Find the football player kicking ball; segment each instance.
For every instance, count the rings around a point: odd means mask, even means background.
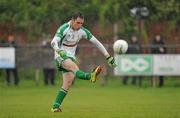
[[[59,90],[51,110],[53,112],[62,112],[60,107],[63,100],[67,94],[69,89],[71,86],[75,77],[81,79],[85,80],[89,80],[93,83],[96,82],[97,77],[100,72],[101,72],[102,68],[98,66],[91,72],[87,73],[79,69],[76,63],[75,50],[76,52],[77,45],[80,39],[86,39],[93,43],[102,53],[106,58],[109,65],[109,66],[114,67],[116,66],[114,59],[107,51],[104,47],[86,28],[82,27],[82,26],[84,22],[84,18],[82,14],[78,12],[72,16],[72,19],[68,22],[59,27],[51,43],[52,48],[55,50],[55,59],[57,63],[58,71],[62,71],[63,81],[62,87]]]

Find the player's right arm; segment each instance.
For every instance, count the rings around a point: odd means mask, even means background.
[[[55,36],[54,37],[51,42],[51,46],[57,53],[60,49],[58,43],[59,43],[61,39],[59,37]]]
[[[60,45],[62,44],[59,45],[59,42],[60,44],[65,36],[65,33],[64,32],[67,27],[69,27],[69,25],[70,24],[66,23],[62,25],[57,31],[54,37],[51,42],[51,47],[64,59],[68,58],[67,57],[66,53],[63,49],[62,51],[59,46],[62,46]]]

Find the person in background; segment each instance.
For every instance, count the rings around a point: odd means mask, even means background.
[[[17,86],[19,84],[19,80],[18,69],[16,65],[15,64],[15,68],[9,68],[5,70],[6,72],[6,77],[7,85],[9,86],[11,83],[11,79],[10,78],[12,73],[14,77],[14,84]],[[14,35],[9,35],[8,38],[7,47],[12,47],[17,48],[17,45],[15,41]],[[16,50],[15,51],[16,53]]]
[[[43,70],[44,80],[44,84],[47,85],[50,83],[51,85],[55,85],[55,70],[54,66],[52,62],[53,62],[53,60],[51,61],[50,60],[46,61],[43,65]],[[48,54],[50,49],[51,50],[50,40],[44,40],[42,44],[42,47],[46,49],[44,50],[46,53],[46,50]],[[45,53],[46,55],[44,56],[49,56]]]
[[[138,54],[142,53],[142,48],[140,42],[138,41],[138,37],[134,34],[133,34],[130,39],[130,45],[128,49],[127,54]],[[141,82],[142,78],[141,76],[132,76],[132,82],[130,82],[134,85],[137,84],[137,80],[139,82],[139,86],[141,86]],[[125,85],[129,84],[128,83],[129,76],[124,76],[123,80],[123,84]]]
[[[160,34],[157,34],[153,40],[151,46],[151,53],[154,54],[165,54],[166,52],[166,50],[164,40],[161,36]],[[162,87],[164,84],[164,76],[160,76],[156,77],[159,79],[159,87]]]

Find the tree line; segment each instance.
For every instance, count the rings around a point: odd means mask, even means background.
[[[180,24],[180,4],[179,0],[65,0],[9,0],[0,0],[0,25],[6,25],[20,32],[26,32],[30,35],[37,36],[48,33],[50,28],[55,23],[59,24],[66,21],[71,18],[71,16],[74,12],[81,11],[85,16],[86,22],[85,24],[88,28],[93,22],[98,22],[101,26],[112,25],[121,21],[125,28],[123,32],[127,33],[138,29],[134,28],[136,20],[141,19],[146,20],[146,26],[148,27],[153,23],[158,22],[162,20],[165,20],[169,22],[175,27]],[[132,12],[133,8],[146,8],[147,12],[148,12],[147,16],[139,15]]]

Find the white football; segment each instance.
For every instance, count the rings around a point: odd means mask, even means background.
[[[128,48],[128,43],[124,40],[120,39],[120,40],[115,41],[113,45],[113,47],[114,53],[118,54],[122,54],[126,53],[126,52]]]

